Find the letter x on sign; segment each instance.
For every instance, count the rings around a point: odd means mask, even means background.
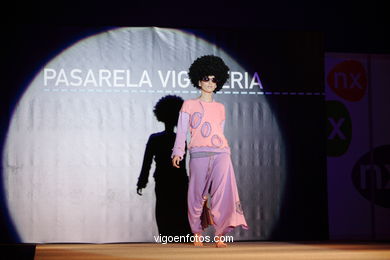
[[[340,129],[345,120],[345,118],[341,118],[336,122],[334,119],[334,118],[329,117],[328,119],[333,127],[333,130],[329,136],[328,139],[334,139],[337,135],[340,139],[344,140],[346,139],[344,134],[342,133],[341,129]]]

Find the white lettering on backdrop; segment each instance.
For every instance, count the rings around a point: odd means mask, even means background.
[[[76,68],[72,69],[66,69],[62,68],[58,70],[50,68],[45,68],[43,75],[43,85],[46,87],[100,87],[131,88],[152,88],[155,86],[165,88],[187,88],[191,85],[186,71],[181,71],[169,70],[167,71],[157,70],[157,76],[152,75],[155,73],[144,69],[142,72],[133,73],[128,69],[105,69],[91,70],[93,69],[84,70]],[[263,90],[263,87],[258,73],[256,71],[252,76],[248,72],[232,71],[230,74],[230,79],[224,87],[224,89],[253,89],[256,87]],[[159,82],[153,82],[153,80],[157,80]]]

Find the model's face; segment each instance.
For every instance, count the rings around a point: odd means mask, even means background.
[[[217,86],[217,82],[215,76],[209,75],[211,76],[206,76],[199,81],[198,83],[202,91],[206,92],[207,93],[213,93]]]

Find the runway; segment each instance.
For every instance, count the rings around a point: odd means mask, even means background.
[[[267,259],[300,260],[304,259],[339,260],[349,259],[358,260],[369,260],[390,259],[390,244],[386,243],[356,242],[236,242],[229,243],[227,248],[215,248],[213,243],[207,244],[203,247],[195,247],[190,244],[173,244],[143,243],[111,244],[40,244],[36,246],[35,256],[34,260],[83,260],[92,259],[96,260],[147,259],[238,259],[242,260],[249,259]]]

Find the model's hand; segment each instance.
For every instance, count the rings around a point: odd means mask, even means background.
[[[181,160],[180,156],[176,155],[175,155],[172,160],[172,163],[174,167],[179,168],[180,168],[179,164]]]
[[[142,196],[142,188],[137,188],[137,194],[141,196]]]

